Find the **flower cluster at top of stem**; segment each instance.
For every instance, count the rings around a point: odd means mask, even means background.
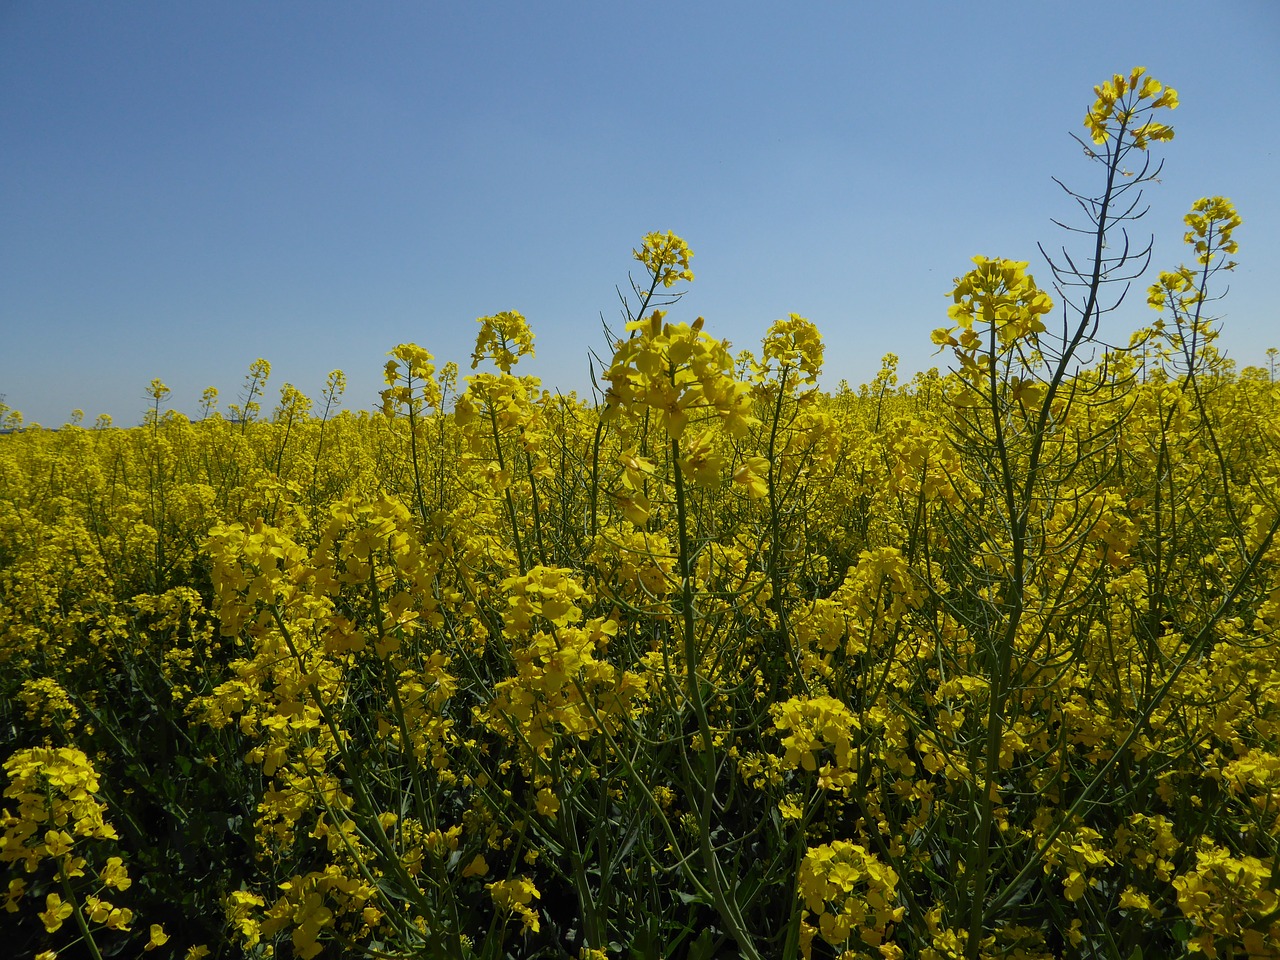
[[[522,356],[534,356],[533,333],[523,315],[515,311],[505,311],[495,315],[477,318],[477,322],[482,325],[472,356],[471,368],[475,370],[483,359],[489,359],[505,374],[509,374],[511,369]]]
[[[653,279],[654,284],[669,288],[680,280],[692,282],[695,277],[688,264],[693,254],[686,242],[669,230],[665,235],[656,231],[646,234],[639,249],[633,251],[633,258],[643,264]]]
[[[1138,66],[1127,75],[1116,73],[1111,80],[1094,87],[1097,98],[1087,113],[1084,122],[1095,144],[1106,144],[1114,138],[1128,138],[1127,142],[1137,149],[1146,150],[1150,142],[1172,140],[1175,131],[1169,126],[1150,118],[1150,114],[1161,108],[1174,109],[1179,105],[1176,91],[1145,75],[1145,67]],[[1145,121],[1138,123],[1145,116]]]
[[[664,312],[656,309],[649,317],[626,325],[634,336],[619,343],[604,377],[610,384],[604,416],[608,419],[626,414],[634,419],[651,410],[671,440],[681,440],[690,421],[718,417],[731,437],[742,438],[753,422],[749,384],[738,382],[733,375],[733,363],[725,342],[716,340],[703,331],[703,320],[699,317],[693,324],[664,322]]]

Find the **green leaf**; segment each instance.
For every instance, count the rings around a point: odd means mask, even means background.
[[[687,905],[693,903],[709,905],[713,905],[713,901],[706,897],[700,894],[693,894],[681,891],[677,891],[677,895],[683,904]]]
[[[687,954],[688,960],[710,960],[714,956],[715,940],[710,927],[704,929],[699,937],[691,943]]]

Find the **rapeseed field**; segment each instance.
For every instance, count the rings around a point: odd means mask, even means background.
[[[1102,322],[1147,265],[1132,228],[1155,181],[1177,94],[1137,68],[1099,85],[1081,137],[1099,180],[1077,194],[1080,244],[1035,278],[1026,262],[979,256],[954,285],[933,337],[946,367],[900,382],[892,354],[869,386],[824,391],[821,332],[797,314],[775,322],[757,348],[735,352],[710,321],[678,317],[694,253],[675,233],[649,233],[632,253],[642,277],[592,368],[591,396],[561,395],[519,371],[535,333],[514,310],[481,318],[469,374],[411,342],[390,350],[380,412],[343,410],[344,376],[335,370],[318,402],[286,384],[268,410],[269,363],[258,361],[225,414],[212,388],[195,420],[167,408],[168,387],[155,380],[142,426],[18,430],[0,438],[0,718],[3,938],[23,956],[554,958],[816,958],[911,960],[1280,956],[1280,664],[1280,389],[1260,367],[1239,368],[1217,351],[1214,306],[1236,254],[1240,215],[1220,196],[1198,201],[1186,216],[1186,261],[1147,278],[1151,324],[1114,343]]]

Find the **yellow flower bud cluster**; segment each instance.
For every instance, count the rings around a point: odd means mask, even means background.
[[[433,354],[413,343],[400,344],[389,353],[392,358],[384,366],[384,380],[389,386],[380,393],[383,403],[383,413],[389,417],[402,410],[415,412],[423,407],[438,408],[441,402],[440,387],[433,377],[435,370]]]
[[[313,871],[305,875],[295,875],[279,885],[283,895],[268,910],[255,935],[268,938],[285,929],[289,929],[295,956],[307,960],[322,952],[321,935],[334,927],[336,917],[349,914],[376,921],[378,910],[369,918],[362,917],[368,902],[377,902],[378,890],[365,880],[347,876],[338,867],[331,866],[322,871]],[[243,919],[249,919],[246,911]]]
[[[1229,199],[1219,196],[1198,199],[1183,220],[1190,228],[1184,236],[1184,241],[1193,246],[1199,263],[1207,266],[1215,256],[1221,253],[1232,254],[1238,252],[1238,243],[1231,238],[1234,231],[1243,222]]]
[[[1194,310],[1196,304],[1202,302],[1203,296],[1199,288],[1196,277],[1190,269],[1185,266],[1173,271],[1162,271],[1157,281],[1149,287],[1147,302],[1152,309],[1159,311],[1168,307],[1175,313],[1186,313]]]
[[[791,627],[800,650],[802,667],[809,673],[825,675],[831,672],[833,663],[879,649],[893,641],[894,633],[907,615],[921,605],[924,595],[905,558],[897,548],[880,547],[861,552],[856,566],[849,569],[843,583],[828,597],[815,599],[792,613]]]
[[[507,469],[507,461],[498,461],[494,431],[501,442],[510,438],[528,453],[535,456],[538,466],[545,462],[542,452],[547,440],[547,431],[541,406],[537,403],[540,381],[535,377],[483,373],[466,377],[467,391],[456,400],[454,418],[467,440],[471,453],[482,459],[490,459],[502,469]],[[494,484],[501,491],[510,478],[508,474],[501,484]]]
[[[1084,122],[1094,143],[1105,144],[1114,137],[1119,138],[1130,137],[1133,147],[1145,151],[1150,141],[1166,141],[1173,138],[1173,128],[1149,118],[1150,113],[1159,108],[1175,109],[1178,105],[1177,92],[1146,75],[1145,67],[1134,67],[1128,76],[1116,73],[1112,79],[1094,87],[1097,98],[1087,113]],[[1145,114],[1148,118],[1139,124]]]
[[[69,733],[80,716],[79,710],[71,700],[64,689],[52,677],[42,677],[24,681],[18,695],[24,705],[26,718],[36,722],[39,726],[49,728],[57,727]]]
[[[1114,837],[1114,850],[1117,858],[1127,858],[1138,873],[1154,887],[1154,880],[1164,884],[1171,880],[1174,869],[1173,857],[1183,845],[1174,834],[1174,824],[1166,816],[1135,813],[1130,816],[1127,822],[1117,826]]]
[[[953,448],[946,443],[940,425],[905,417],[896,421],[890,431],[891,443],[890,471],[885,483],[895,494],[906,497],[923,497],[931,500],[940,499],[954,503],[960,495],[957,485],[963,482],[959,459]]]
[[[665,235],[657,232],[648,233],[643,239],[641,248],[633,251],[633,258],[643,264],[649,272],[655,286],[659,284],[669,288],[679,280],[692,281],[695,275],[689,268],[689,262],[693,255],[687,243],[669,230]]]
[[[780,369],[800,371],[800,382],[807,385],[815,385],[823,365],[824,347],[820,332],[815,324],[798,314],[790,313],[787,319],[775,321],[768,330],[762,344],[762,355],[765,363],[756,367],[755,376],[759,382],[771,371],[770,361]]]
[[[1106,852],[1105,841],[1097,830],[1081,824],[1076,824],[1058,833],[1046,851],[1044,871],[1046,875],[1056,874],[1061,877],[1063,896],[1069,902],[1077,902],[1090,890],[1098,886],[1100,881],[1096,875],[1115,863],[1114,858]],[[1056,811],[1046,807],[1038,812],[1032,824],[1033,831],[1042,836],[1047,834],[1055,824]]]
[[[883,638],[884,632],[901,622],[909,613],[922,605],[926,596],[919,579],[900,550],[895,547],[884,546],[860,552],[856,566],[850,569],[844,583],[832,597],[844,605],[851,616],[851,639],[854,644],[853,652],[872,647]]]
[[[1035,284],[1034,277],[1027,272],[1028,262],[989,257],[974,256],[975,268],[957,280],[951,295],[954,302],[947,313],[963,332],[958,346],[970,353],[981,345],[980,338],[965,335],[973,333],[975,323],[995,327],[999,344],[1006,345],[1025,339],[1032,339],[1046,328],[1040,318],[1053,310],[1053,300]],[[955,342],[948,334],[940,341],[954,346]],[[940,334],[935,333],[934,341],[939,342]]]
[[[264,606],[295,603],[302,596],[300,574],[305,569],[307,551],[280,530],[259,520],[251,528],[239,523],[215,525],[209,532],[206,548],[214,562],[214,582],[223,636],[235,636],[248,622],[263,615]]]
[[[222,904],[225,920],[246,948],[256,947],[261,941],[261,924],[253,914],[266,905],[263,897],[246,890],[233,890],[227,895]]]
[[[1221,196],[1198,199],[1183,220],[1189,228],[1183,239],[1193,249],[1197,266],[1180,265],[1176,270],[1161,272],[1156,282],[1149,287],[1147,301],[1151,308],[1158,311],[1169,310],[1177,325],[1177,333],[1165,337],[1176,346],[1181,346],[1183,337],[1190,333],[1202,343],[1216,339],[1217,332],[1212,325],[1212,318],[1203,315],[1203,305],[1208,298],[1208,279],[1219,270],[1233,270],[1236,265],[1233,260],[1221,261],[1221,256],[1237,253],[1239,244],[1232,235],[1242,222],[1231,201]],[[1157,331],[1163,333],[1163,328],[1157,324]]]
[[[664,533],[650,533],[622,523],[603,528],[597,537],[590,558],[596,577],[595,591],[608,599],[635,605],[658,601],[670,594],[676,587],[674,576],[676,558],[671,542]]]
[[[534,356],[533,333],[523,315],[514,311],[505,311],[495,315],[477,318],[477,322],[482,325],[472,356],[471,368],[475,370],[483,359],[488,358],[504,373],[509,373],[521,356]]]
[[[1027,271],[1028,262],[980,256],[973,257],[975,268],[956,280],[948,315],[957,326],[933,330],[931,340],[942,347],[950,347],[960,366],[958,379],[952,384],[951,401],[956,407],[970,407],[979,404],[987,389],[986,380],[1001,361],[1008,362],[1039,350],[1039,334],[1046,330],[1042,318],[1052,310],[1053,302]],[[1024,390],[1033,384],[1014,384]]]

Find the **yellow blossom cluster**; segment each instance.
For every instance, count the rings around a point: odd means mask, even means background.
[[[131,908],[118,906],[101,895],[111,890],[125,892],[134,884],[120,856],[98,856],[82,842],[86,840],[108,842],[120,839],[114,827],[105,818],[106,808],[99,798],[100,778],[89,759],[78,749],[38,747],[16,752],[3,764],[10,781],[3,798],[14,803],[0,810],[0,864],[21,864],[25,874],[35,877],[30,882],[43,887],[41,864],[51,865],[58,890],[44,894],[44,908],[36,914],[48,934],[56,934],[76,914],[81,936],[92,941],[95,931],[128,933],[135,914]],[[27,879],[15,878],[9,881],[5,911],[15,913],[29,886]],[[167,938],[161,926],[153,924],[151,941],[160,946]]]
[[[664,234],[657,232],[646,234],[639,249],[633,251],[633,258],[641,263],[650,274],[655,285],[659,284],[669,288],[679,281],[691,282],[695,278],[689,267],[689,262],[693,255],[687,243],[670,231]]]
[[[903,956],[901,949],[879,950],[891,935],[893,924],[902,919],[905,909],[897,904],[896,889],[900,880],[897,873],[860,845],[840,840],[807,849],[798,871],[797,888],[807,912],[802,927],[802,955],[808,960],[812,955],[812,941],[817,934],[828,944],[845,948],[838,956],[850,958],[878,956],[898,960]]]
[[[489,709],[490,723],[505,734],[518,737],[534,754],[545,756],[559,735],[586,739],[629,711],[629,703],[640,691],[639,679],[601,658],[617,630],[617,622],[599,617],[582,624],[582,610],[577,604],[585,598],[585,592],[567,570],[535,566],[526,576],[507,579],[502,586],[510,591],[502,634],[509,642],[515,669],[512,677],[497,684]]]
[[[771,713],[785,752],[782,761],[783,768],[818,774],[818,783],[825,789],[846,789],[853,784],[852,759],[852,740],[860,733],[858,721],[843,703],[828,695],[810,699],[794,698],[771,707]],[[825,761],[819,767],[819,759]]]
[[[701,318],[690,324],[665,322],[663,311],[655,310],[650,317],[627,325],[634,335],[619,344],[604,379],[610,382],[605,417],[626,413],[635,418],[648,409],[659,419],[668,437],[680,442],[691,420],[698,421],[709,415],[718,416],[731,436],[741,438],[752,424],[749,385],[733,378],[733,363],[725,344],[704,332]],[[689,445],[704,452],[690,456],[710,457],[713,434],[703,430]]]
[[[934,343],[951,347],[966,370],[980,365],[980,351],[986,347],[985,330],[989,330],[1002,348],[1009,348],[1026,341],[1034,347],[1037,336],[1046,329],[1041,318],[1052,310],[1053,302],[1047,294],[1038,288],[1033,277],[1027,272],[1028,262],[974,256],[975,268],[957,280],[951,295],[954,302],[947,314],[958,326],[935,330],[932,337]]]
[[[477,322],[482,325],[472,358],[472,369],[476,368],[482,359],[489,358],[503,374],[509,374],[512,366],[523,356],[534,356],[533,333],[523,315],[515,311],[505,311],[496,315],[478,318]]]
[[[83,873],[85,858],[72,854],[77,838],[96,840],[118,840],[115,828],[104,818],[105,808],[95,795],[99,793],[99,775],[82,751],[74,748],[32,748],[14,753],[3,763],[10,782],[2,795],[16,805],[6,805],[0,824],[4,829],[3,844],[0,848],[0,863],[21,862],[28,873],[35,872],[43,859],[53,859],[67,876]]]
[[[1150,142],[1172,140],[1174,131],[1167,125],[1150,119],[1148,115],[1158,108],[1175,109],[1179,103],[1176,91],[1147,76],[1145,68],[1140,66],[1132,69],[1128,75],[1116,74],[1109,80],[1095,87],[1097,98],[1087,114],[1084,122],[1094,143],[1105,144],[1114,138],[1130,137],[1134,148],[1146,150]]]

